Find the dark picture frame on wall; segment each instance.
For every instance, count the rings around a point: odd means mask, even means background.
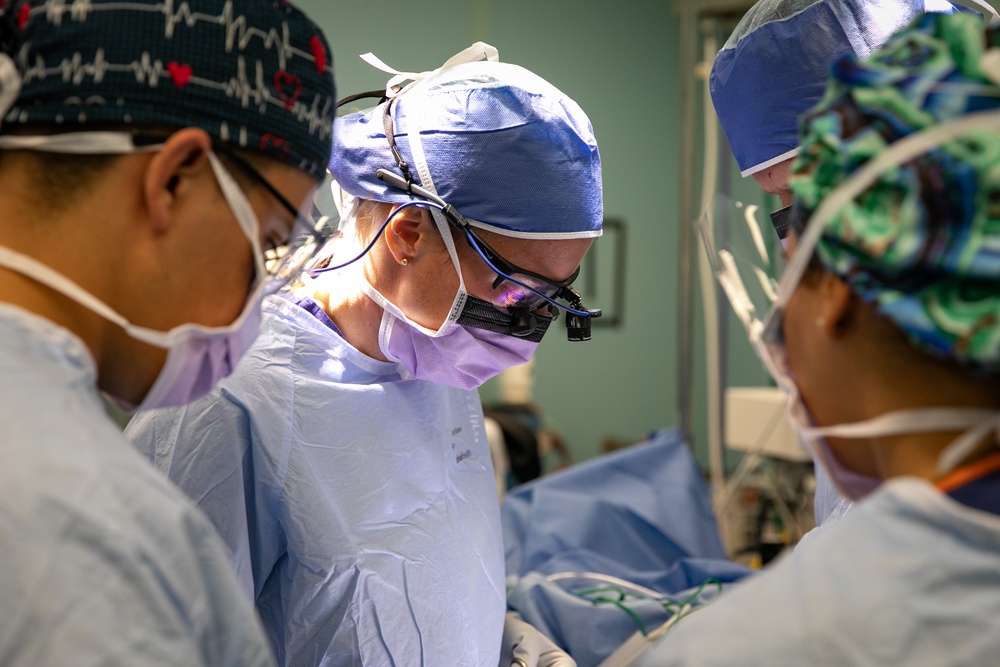
[[[627,238],[625,221],[619,218],[605,218],[603,222],[603,235],[598,238],[584,259],[581,286],[585,302],[602,310],[602,316],[593,320],[592,326],[600,328],[615,328],[623,326],[624,320],[625,273],[626,261]]]

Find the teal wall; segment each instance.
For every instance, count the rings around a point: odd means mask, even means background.
[[[322,25],[333,47],[339,96],[384,86],[387,76],[362,62],[357,55],[370,51],[398,70],[430,70],[476,40],[489,42],[498,48],[501,60],[520,64],[542,75],[577,101],[587,111],[595,129],[603,161],[605,215],[625,220],[628,238],[623,328],[597,329],[590,343],[567,343],[561,322],[549,334],[537,353],[535,398],[544,411],[548,425],[561,432],[577,461],[597,455],[605,437],[632,442],[661,427],[676,425],[678,211],[681,97],[679,65],[679,19],[672,0],[544,0],[440,0],[433,2],[404,2],[397,0],[359,3],[301,0],[297,4]],[[696,450],[704,463],[704,336],[699,318],[695,368]],[[738,376],[760,377],[760,369],[741,334],[737,342]],[[481,392],[486,401],[497,398],[497,385],[490,382]]]

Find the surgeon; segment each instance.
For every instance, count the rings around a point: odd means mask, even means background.
[[[602,229],[601,161],[589,119],[576,103],[545,80],[519,66],[499,62],[496,50],[479,42],[430,73],[397,75],[370,108],[338,117],[331,171],[338,185],[333,198],[343,210],[341,232],[315,276],[297,290],[266,299],[263,333],[237,371],[206,399],[187,407],[138,414],[127,435],[210,516],[232,551],[232,562],[247,594],[256,604],[281,664],[298,666],[367,665],[496,665],[503,647],[506,667],[517,657],[529,664],[568,665],[573,662],[526,623],[505,618],[505,572],[497,496],[477,387],[504,369],[530,360],[544,335],[588,339],[593,316],[572,286],[585,254]]]
[[[114,665],[272,665],[271,649],[229,566],[227,551],[208,519],[133,450],[107,415],[101,396],[122,408],[176,406],[203,396],[234,367],[258,332],[262,296],[276,289],[322,240],[297,210],[310,199],[329,161],[334,90],[329,47],[319,28],[295,7],[266,0],[188,1],[183,21],[149,0],[67,6],[18,0],[0,3],[0,439],[0,664],[11,666]],[[294,251],[266,270],[264,252],[276,243]],[[229,28],[238,21],[246,37],[235,43]],[[286,48],[275,48],[273,35],[281,35]],[[250,96],[231,94],[243,83]]]
[[[764,572],[737,585],[712,604],[678,620],[641,660],[641,665],[990,665],[1000,656],[1000,250],[1000,30],[969,14],[927,14],[894,36],[867,61],[849,55],[836,63],[826,95],[804,120],[800,154],[789,175],[794,198],[788,260],[770,313],[746,298],[725,248],[718,246],[719,277],[776,380],[792,395],[792,422],[853,510]]]
[[[710,92],[719,121],[743,176],[752,176],[764,192],[778,197],[782,207],[770,215],[776,232],[781,239],[786,239],[792,193],[789,187],[789,169],[799,151],[798,118],[823,97],[830,63],[847,54],[866,58],[892,34],[926,11],[950,11],[953,6],[944,0],[759,0],[742,18],[714,60],[709,81]],[[817,486],[814,508],[817,527],[837,518],[848,510],[851,504],[839,496],[820,467],[816,469]]]

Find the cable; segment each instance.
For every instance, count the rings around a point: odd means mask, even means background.
[[[392,211],[385,219],[378,231],[360,254],[348,261],[338,265],[309,270],[310,277],[323,273],[340,269],[345,267],[357,261],[366,255],[374,246],[378,241],[392,217],[400,211],[406,208],[419,206],[423,207],[442,208],[435,204],[428,202],[407,202]]]
[[[714,584],[718,587],[717,594],[722,592],[722,582],[717,578],[709,576],[695,590],[682,601],[678,602],[653,591],[651,596],[624,589],[616,585],[610,585],[576,591],[565,590],[597,607],[601,604],[610,604],[625,612],[633,621],[642,635],[652,640],[665,632],[673,624],[693,611],[693,604],[709,585]],[[640,600],[651,600],[657,602],[662,609],[670,614],[670,618],[650,633],[639,614],[626,605],[629,598]],[[620,581],[613,577],[596,573],[559,573],[546,578],[551,581],[576,577],[582,575],[596,579],[608,579]],[[604,595],[591,596],[609,592],[617,593],[614,598]],[[631,588],[633,584],[625,583]]]

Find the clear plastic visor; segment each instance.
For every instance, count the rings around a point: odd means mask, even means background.
[[[778,283],[786,265],[785,251],[770,219],[770,212],[757,205],[741,201],[719,194],[702,214],[698,224],[699,233],[712,270],[737,316],[749,332],[760,329],[778,298]]]

